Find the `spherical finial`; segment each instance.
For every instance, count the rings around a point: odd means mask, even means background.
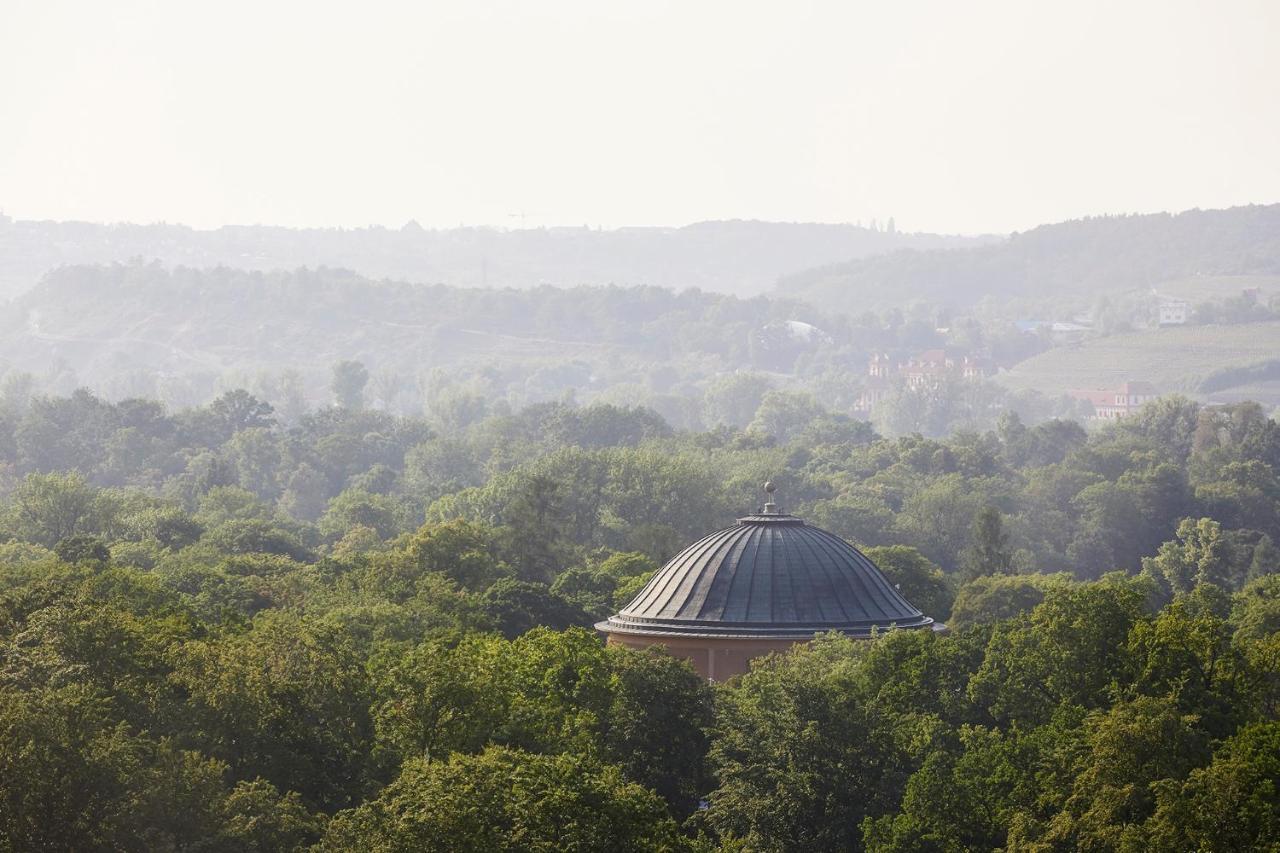
[[[763,487],[766,492],[771,495],[776,491],[776,485],[771,481],[766,481]]]

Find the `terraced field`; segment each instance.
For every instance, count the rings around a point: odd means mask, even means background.
[[[1128,380],[1150,381],[1161,393],[1182,392],[1194,395],[1204,377],[1222,368],[1252,365],[1280,357],[1280,321],[1226,326],[1188,326],[1148,330],[1087,341],[1078,345],[1057,348],[1031,358],[1000,374],[997,380],[1011,389],[1034,389],[1053,396],[1073,389],[1096,389],[1112,387]]]

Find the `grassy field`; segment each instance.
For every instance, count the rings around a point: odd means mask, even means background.
[[[1280,381],[1266,381],[1244,384],[1203,396],[1204,401],[1210,403],[1235,403],[1247,400],[1259,402],[1265,407],[1280,408]]]
[[[1073,389],[1106,389],[1129,380],[1149,381],[1162,393],[1179,392],[1193,394],[1206,375],[1220,368],[1248,365],[1280,357],[1280,321],[1229,326],[1188,326],[1149,330],[1090,340],[1074,346],[1059,347],[1022,362],[998,376],[998,381],[1012,389],[1034,389],[1053,396]]]

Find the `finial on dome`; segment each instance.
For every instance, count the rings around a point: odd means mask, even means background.
[[[763,509],[763,514],[777,514],[777,507],[772,498],[773,493],[776,491],[776,485],[771,481],[765,481],[763,488],[767,495],[766,502]]]

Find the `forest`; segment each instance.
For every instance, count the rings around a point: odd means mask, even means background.
[[[1006,366],[1045,350],[1052,342],[997,316],[948,317],[931,304],[846,316],[791,299],[736,296],[644,286],[510,289],[482,289],[371,280],[346,270],[322,268],[252,273],[230,268],[196,269],[137,263],[65,267],[49,272],[34,289],[0,308],[0,374],[5,384],[26,382],[26,393],[67,395],[83,387],[106,399],[153,398],[176,410],[205,405],[227,390],[247,389],[290,419],[331,401],[331,370],[335,362],[357,360],[370,374],[363,396],[371,408],[407,415],[445,412],[465,397],[488,410],[565,400],[648,406],[677,428],[700,430],[722,422],[717,400],[740,392],[748,397],[733,425],[746,426],[765,390],[807,393],[832,411],[852,413],[873,351],[904,357],[942,346]],[[903,386],[877,415],[882,433],[913,432],[941,436],[961,426],[988,428],[998,410],[1012,408],[1028,421],[1075,412],[1076,401],[1029,390],[1009,393],[993,381],[954,383],[915,394]]]
[[[500,408],[463,395],[424,418],[368,407],[364,366],[345,361],[332,370],[333,405],[284,413],[246,389],[228,390],[206,405],[171,410],[154,400],[30,394],[10,383],[0,403],[0,824],[1,850],[742,851],[1280,850],[1280,426],[1254,403],[1212,407],[1170,396],[1117,423],[1088,432],[1072,419],[1028,424],[1009,411],[982,430],[891,437],[783,391],[721,396],[707,426],[680,430],[647,407],[561,401]],[[664,560],[688,543],[756,508],[766,478],[788,510],[859,545],[915,605],[950,627],[948,634],[891,631],[868,642],[832,636],[758,662],[747,676],[711,685],[669,654],[606,648],[590,626],[631,598]]]

